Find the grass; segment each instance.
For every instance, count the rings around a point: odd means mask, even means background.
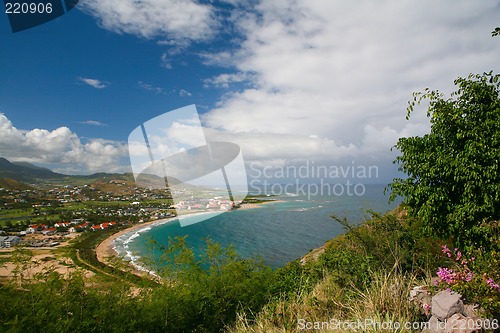
[[[127,271],[121,270],[115,267],[104,264],[97,259],[95,249],[97,245],[112,234],[120,230],[119,228],[115,229],[110,229],[91,232],[87,232],[79,237],[79,239],[70,247],[68,254],[75,264],[83,268],[91,271],[106,278],[116,278],[138,286],[150,286],[156,284],[155,282],[145,277],[141,277]]]
[[[420,310],[408,301],[409,292],[416,284],[423,282],[417,280],[415,276],[407,276],[400,273],[379,271],[373,273],[373,282],[362,289],[352,286],[349,290],[338,285],[330,274],[316,284],[311,292],[299,294],[295,299],[289,300],[279,299],[269,304],[253,319],[240,315],[235,325],[228,332],[233,333],[246,332],[261,333],[284,332],[301,332],[310,327],[316,327],[315,332],[382,332],[381,325],[393,325],[394,329],[383,329],[384,332],[416,332],[403,326],[407,323],[419,323],[425,321]],[[399,323],[401,329],[395,329]],[[345,324],[350,322],[350,326]]]

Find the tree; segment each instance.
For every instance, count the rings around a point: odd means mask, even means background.
[[[459,78],[453,82],[459,88],[447,99],[438,91],[427,89],[423,92],[414,93],[407,110],[407,120],[416,106],[424,100],[429,100],[427,115],[430,119],[431,125],[430,133],[423,136],[400,138],[395,146],[401,153],[394,162],[407,175],[407,179],[397,178],[388,186],[392,190],[391,201],[401,195],[410,215],[423,219],[424,229],[434,235],[453,238],[458,246],[480,245],[488,246],[492,226],[497,225],[491,222],[500,218],[500,99],[499,75],[494,75],[490,72],[479,75],[471,75],[467,78]]]

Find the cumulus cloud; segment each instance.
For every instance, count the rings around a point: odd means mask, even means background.
[[[95,0],[80,1],[78,8],[96,17],[101,27],[114,32],[132,34],[145,38],[166,37],[170,40],[204,40],[212,36],[212,30],[216,23],[212,7],[193,0],[178,1],[174,0],[145,0],[141,1],[129,0],[109,0],[105,1]]]
[[[78,77],[78,80],[94,88],[98,89],[102,89],[106,88],[109,84],[108,82],[100,81],[102,80],[88,78]]]
[[[21,130],[16,128],[4,114],[0,113],[0,149],[3,157],[10,160],[49,164],[55,166],[55,170],[67,173],[90,173],[104,170],[109,171],[126,171],[120,159],[127,158],[127,146],[123,143],[100,139],[91,139],[83,143],[76,133],[72,132],[68,127],[60,127],[51,131],[44,129]]]
[[[201,55],[207,65],[231,64],[237,73],[209,78],[205,83],[223,87],[239,80],[249,80],[251,85],[246,89],[229,92],[202,118],[207,127],[238,140],[251,158],[269,162],[296,158],[381,160],[382,164],[390,166],[393,156],[390,150],[400,136],[423,134],[429,129],[429,123],[423,112],[413,116],[410,122],[405,121],[407,102],[413,92],[429,87],[447,92],[453,91],[452,83],[455,77],[492,70],[498,71],[499,42],[490,36],[491,26],[497,25],[500,6],[499,0],[490,0],[479,2],[446,0],[438,3],[430,1],[406,2],[388,1],[300,0],[295,1],[278,0],[261,2],[253,11],[240,12],[235,23],[244,37],[241,47],[235,51]]]

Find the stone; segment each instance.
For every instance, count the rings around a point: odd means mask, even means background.
[[[427,323],[427,328],[422,331],[425,333],[444,333],[445,325],[445,323],[438,320],[437,317],[433,316],[432,316]]]
[[[426,295],[428,293],[427,288],[426,286],[416,286],[418,287],[414,287],[410,292],[409,301],[419,300],[422,294]]]
[[[469,333],[480,332],[481,328],[477,323],[475,319],[466,317],[463,314],[456,313],[447,319],[444,332],[447,333]]]
[[[465,306],[464,304],[463,314],[467,317],[475,318],[479,318],[479,305],[477,304],[466,304]]]
[[[444,322],[448,318],[457,313],[463,313],[463,303],[461,299],[461,295],[457,293],[450,291],[444,290],[435,295],[432,299],[432,315],[438,319]]]
[[[413,288],[410,292],[409,299],[409,301],[414,302],[419,307],[421,307],[425,309],[431,307],[432,299],[431,301],[431,296],[428,291],[427,286],[418,286]],[[425,310],[426,315],[428,314],[428,310]]]

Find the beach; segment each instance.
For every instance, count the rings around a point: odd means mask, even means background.
[[[176,217],[171,218],[151,221],[142,223],[136,224],[128,228],[119,231],[111,235],[98,245],[95,250],[97,259],[103,263],[110,264],[110,257],[114,257],[118,255],[118,254],[114,248],[114,243],[116,239],[126,234],[135,232],[145,228],[151,226],[161,223],[167,223],[176,219]]]
[[[177,217],[171,217],[173,218],[162,219],[136,224],[128,228],[119,231],[111,235],[99,244],[96,248],[96,256],[98,260],[106,264],[110,265],[112,260],[109,259],[116,257],[118,254],[114,247],[115,245],[115,241],[126,234],[132,234],[149,227],[153,227],[160,224],[168,223],[177,219]],[[258,208],[265,204],[282,202],[277,200],[269,200],[269,202],[256,203],[244,204],[239,207],[238,210],[245,210]],[[134,268],[134,273],[141,275],[145,273],[145,270],[142,270],[135,265],[130,265]],[[182,214],[185,217],[208,213],[210,212],[201,212],[193,212]]]

